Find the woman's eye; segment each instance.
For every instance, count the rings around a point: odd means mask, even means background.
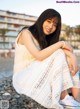
[[[56,24],[52,24],[56,27],[58,25]]]
[[[55,26],[56,28],[57,24],[57,23],[50,21],[52,20],[47,20],[47,22],[51,24],[52,22],[53,26]]]
[[[51,21],[49,20],[46,21],[49,23],[51,23]]]

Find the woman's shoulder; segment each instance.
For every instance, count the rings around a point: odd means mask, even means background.
[[[24,29],[23,31],[22,29],[21,40],[24,40],[23,43],[25,40],[30,42],[31,41],[37,46],[39,46],[39,43],[38,42],[30,31],[29,29]],[[27,37],[26,38],[26,36],[27,36]]]
[[[23,29],[21,32],[20,31],[21,35],[26,34],[26,33],[31,35],[31,33],[29,29],[27,28],[28,29]]]
[[[32,36],[31,32],[27,29],[22,29],[19,33],[17,38],[16,39],[17,43],[23,44],[23,39],[26,40],[26,38],[29,38],[25,36],[30,36],[28,37]]]

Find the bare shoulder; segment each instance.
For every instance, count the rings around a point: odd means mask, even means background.
[[[28,29],[24,29],[21,34],[22,36],[29,35],[31,36],[32,35],[30,31]]]
[[[23,42],[28,40],[31,39],[32,35],[30,31],[27,29],[25,29],[21,31],[19,40],[21,40],[19,42],[23,44]]]
[[[27,45],[28,43],[28,46],[30,42],[30,45],[33,41],[32,37],[33,37],[32,33],[27,29],[26,29],[22,30],[20,37],[21,41],[21,42],[23,45]]]
[[[23,44],[24,40],[26,40],[27,39],[28,41],[28,37],[29,39],[31,35],[32,35],[30,31],[27,29],[23,30],[18,34],[20,35],[18,39],[18,43]]]

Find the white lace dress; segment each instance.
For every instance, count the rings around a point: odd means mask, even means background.
[[[47,108],[63,109],[60,107],[59,103],[58,103],[60,99],[60,95],[62,91],[70,88],[74,85],[75,81],[73,80],[77,80],[79,83],[78,78],[76,79],[71,77],[69,69],[67,64],[65,55],[63,51],[63,50],[60,49],[56,51],[50,56],[46,59],[42,61],[35,60],[31,54],[28,51],[25,47],[24,45],[17,44],[17,40],[18,40],[19,36],[18,37],[16,41],[15,57],[14,66],[13,83],[13,85],[16,91],[21,94],[24,94],[30,97],[34,100],[41,104],[43,106]]]

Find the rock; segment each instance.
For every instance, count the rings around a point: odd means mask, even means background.
[[[23,95],[18,94],[15,90],[12,85],[12,77],[9,77],[0,81],[0,101],[3,100],[3,101],[6,100],[9,102],[9,109],[47,109],[45,108],[30,98],[22,94]]]

